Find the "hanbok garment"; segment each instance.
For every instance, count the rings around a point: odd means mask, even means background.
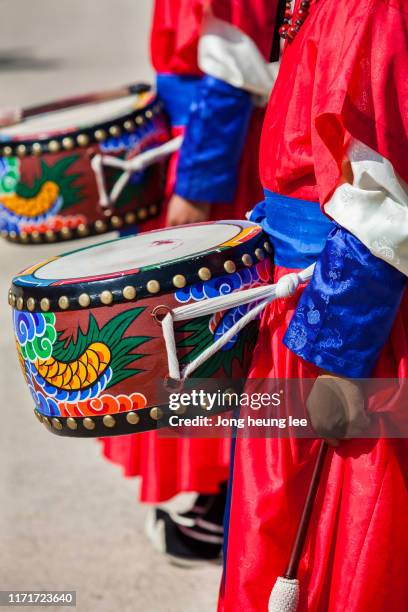
[[[404,0],[320,0],[311,4],[310,14],[292,43],[287,44],[266,116],[261,145],[261,173],[266,199],[253,211],[252,219],[261,222],[275,246],[276,279],[317,262],[313,278],[306,288],[302,286],[292,298],[273,302],[264,312],[250,376],[254,378],[314,378],[323,370],[349,377],[408,378],[408,298],[405,290],[408,271],[408,85],[408,9]],[[329,450],[299,568],[300,595],[299,612],[405,612],[408,608],[408,531],[405,520],[408,515],[408,444],[406,439],[350,439]],[[240,437],[238,432],[235,447],[227,524],[227,547],[219,607],[220,612],[266,612],[273,583],[285,572],[320,444],[319,440]]]
[[[173,136],[185,135],[181,151],[171,159],[167,185],[168,199],[174,192],[188,200],[211,203],[211,219],[244,219],[245,215],[262,196],[259,174],[259,144],[264,111],[274,79],[275,72],[269,61],[277,10],[276,1],[254,0],[248,5],[244,1],[156,0],[151,38],[152,61],[157,74],[157,89],[171,122]],[[123,467],[125,477],[141,476],[141,501],[160,502],[184,491],[196,491],[210,494],[218,492],[219,484],[228,480],[230,441],[213,439],[166,439],[153,432],[103,440],[105,457]],[[165,226],[165,207],[159,221],[150,224],[149,229]]]

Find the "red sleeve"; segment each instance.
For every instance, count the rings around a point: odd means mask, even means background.
[[[200,74],[197,62],[197,48],[204,12],[210,10],[218,17],[236,26],[252,38],[267,59],[269,56],[273,38],[277,9],[278,0],[156,0],[155,5],[151,37],[151,51],[153,64],[157,72],[181,74]]]
[[[285,48],[279,73],[269,104],[263,131],[261,147],[261,175],[264,186],[274,191],[303,199],[318,199],[325,204],[341,181],[343,164],[351,137],[357,139],[390,161],[401,177],[408,181],[408,11],[406,0],[325,0],[311,4],[311,12],[294,41]]]
[[[321,202],[325,202],[337,186],[341,175],[341,165],[345,156],[350,137],[359,140],[389,160],[401,177],[408,183],[408,10],[405,0],[371,0],[365,2],[335,3],[336,23],[331,25],[332,38],[330,45],[318,53],[313,109],[314,121],[312,127],[315,132],[313,142],[314,158],[320,162],[316,164],[316,174]],[[358,10],[341,9],[349,5],[365,5]]]

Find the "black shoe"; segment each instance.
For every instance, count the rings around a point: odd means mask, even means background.
[[[220,492],[216,494],[205,495],[200,493],[191,509],[183,513],[173,512],[168,513],[174,522],[180,525],[191,527],[204,521],[208,521],[223,528],[224,515],[227,493],[227,483],[220,484]]]
[[[146,532],[155,549],[169,557],[170,560],[176,564],[186,566],[195,566],[200,565],[204,562],[217,562],[221,560],[223,541],[223,519],[226,497],[226,485],[221,488],[220,494],[208,496],[200,495],[192,509],[184,513],[173,513],[158,509],[153,509],[149,515],[146,524]]]
[[[146,532],[149,539],[156,550],[167,556],[172,563],[185,567],[193,567],[208,563],[220,562],[223,543],[223,529],[207,522],[205,527],[196,525],[189,527],[175,523],[168,512],[160,509],[153,509],[146,523]]]

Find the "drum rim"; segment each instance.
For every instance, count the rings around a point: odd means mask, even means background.
[[[91,280],[79,279],[75,282],[59,285],[50,283],[38,286],[29,283],[30,273],[18,275],[13,279],[8,298],[10,306],[18,311],[39,312],[65,312],[115,306],[119,304],[137,302],[142,299],[154,297],[174,292],[214,278],[231,275],[237,271],[250,268],[267,258],[273,251],[272,245],[260,225],[247,221],[241,221],[243,229],[247,228],[257,230],[253,234],[248,233],[245,241],[232,246],[227,245],[221,249],[220,245],[205,252],[194,254],[189,257],[163,263],[155,268],[124,274],[119,272],[109,278],[99,278]],[[238,220],[225,220],[211,223],[223,223],[236,224]],[[46,265],[47,262],[41,262],[36,268]],[[199,225],[208,225],[212,222],[207,222]],[[23,278],[27,279],[24,285]]]
[[[90,438],[123,435],[146,432],[170,427],[169,422],[170,417],[179,416],[197,416],[196,409],[190,415],[171,410],[168,404],[157,404],[142,408],[136,408],[130,411],[115,413],[107,413],[103,415],[73,416],[68,417],[47,415],[34,408],[34,414],[41,424],[54,434],[65,437]],[[214,407],[211,416],[230,411],[229,407]],[[231,388],[231,381],[227,384]],[[133,415],[137,415],[136,420]]]
[[[133,134],[144,131],[147,124],[151,123],[158,115],[163,114],[163,104],[156,94],[151,90],[152,99],[142,108],[134,110],[126,114],[104,122],[97,122],[87,127],[79,127],[68,130],[44,132],[40,134],[34,134],[20,138],[7,137],[3,139],[0,132],[0,157],[6,158],[13,157],[23,158],[29,156],[40,156],[46,154],[57,154],[61,152],[87,148],[91,146],[102,144],[110,139],[116,138],[123,134]]]

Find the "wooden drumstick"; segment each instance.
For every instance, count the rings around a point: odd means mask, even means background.
[[[141,94],[148,91],[152,88],[146,84],[135,84],[111,89],[93,93],[70,97],[49,103],[39,104],[24,108],[15,107],[0,109],[0,127],[4,127],[13,125],[33,116],[86,104],[112,100],[134,94]]]
[[[269,612],[296,612],[299,601],[299,582],[297,578],[299,565],[303,551],[305,542],[310,524],[312,513],[316,496],[324,466],[325,460],[329,446],[325,440],[321,441],[311,481],[300,521],[298,527],[293,546],[289,563],[286,571],[283,577],[279,577],[276,582],[271,593],[268,609]]]

